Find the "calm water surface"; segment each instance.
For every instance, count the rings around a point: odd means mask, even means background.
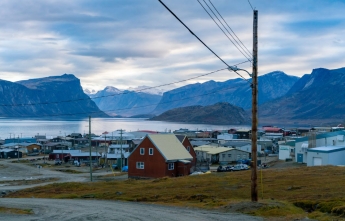
[[[49,138],[53,136],[62,136],[74,133],[88,133],[89,129],[89,123],[88,119],[68,120],[30,120],[14,119],[0,118],[0,138],[3,139],[11,137],[32,137],[38,134],[45,135]],[[100,134],[105,131],[111,132],[120,129],[126,130],[127,132],[141,130],[148,130],[164,132],[165,131],[171,131],[182,128],[187,128],[191,130],[211,130],[215,129],[222,130],[233,128],[248,128],[249,126],[216,125],[200,124],[190,124],[156,121],[147,121],[146,119],[122,118],[95,118],[91,120],[91,132],[95,134]]]

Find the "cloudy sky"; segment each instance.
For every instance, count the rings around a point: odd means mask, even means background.
[[[107,86],[112,86],[122,89],[144,85],[153,86],[179,81],[227,67],[209,51],[156,0],[17,0],[0,0],[0,79],[14,81],[66,74],[73,74],[80,79],[84,88],[100,90]],[[345,1],[319,0],[251,0],[251,4],[259,11],[259,76],[279,69],[290,75],[302,76],[319,67],[334,69],[345,66]],[[237,64],[247,60],[216,25],[196,0],[162,0],[166,5],[197,35],[229,65]],[[252,50],[252,23],[253,12],[247,0],[210,0],[232,29],[248,49]],[[187,84],[211,80],[222,81],[239,77],[235,74],[225,70],[214,74],[161,88],[167,90]],[[251,72],[251,66],[248,62],[238,66]],[[204,0],[211,6],[210,1]]]

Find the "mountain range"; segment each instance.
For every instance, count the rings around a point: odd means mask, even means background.
[[[80,84],[80,80],[73,75],[69,74],[65,74],[61,76],[56,76],[13,82],[2,80],[0,80],[0,116],[5,117],[24,117],[28,118],[37,117],[72,118],[82,118],[90,116],[95,117],[110,117],[102,112],[92,100],[84,93]]]
[[[313,69],[312,74],[306,74],[296,82],[284,96],[267,102],[259,107],[259,119],[263,122],[275,122],[279,119],[280,122],[292,122],[298,124],[305,123],[303,124],[317,123],[321,124],[328,123],[343,123],[345,120],[345,68],[331,70],[323,68]]]
[[[131,117],[136,116],[157,116],[157,120],[161,114],[168,120],[173,119],[172,113],[176,113],[176,108],[189,107],[189,110],[196,110],[203,111],[203,108],[220,103],[228,103],[239,108],[237,114],[242,113],[243,108],[250,116],[251,102],[251,81],[242,79],[232,79],[222,82],[212,81],[188,85],[165,92],[144,86],[122,90],[109,86],[98,92],[85,90],[88,95],[83,92],[79,79],[69,73],[64,75],[14,82],[0,80],[0,113],[2,117],[30,117],[59,116],[63,117],[89,115],[100,117],[108,117],[107,113],[113,116]],[[259,76],[258,83],[259,123],[270,124],[325,124],[333,122],[344,123],[345,119],[345,68],[331,70],[323,68],[318,68],[313,70],[311,74],[306,74],[300,78],[277,71]],[[203,120],[196,113],[195,116],[189,116],[189,120],[202,122]],[[211,107],[212,113],[216,114]],[[225,113],[220,110],[219,114]]]
[[[142,89],[141,90],[146,92],[140,92],[140,90],[135,91],[125,90],[120,90],[114,87],[109,86],[102,90],[94,94],[89,94],[90,97],[96,104],[101,110],[112,116],[117,116],[130,117],[130,116],[147,114],[152,112],[156,106],[156,105],[161,99],[161,95],[156,94],[152,93],[148,93]]]

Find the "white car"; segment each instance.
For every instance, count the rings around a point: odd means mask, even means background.
[[[248,165],[244,164],[239,164],[235,165],[232,169],[233,171],[248,170],[249,169]]]

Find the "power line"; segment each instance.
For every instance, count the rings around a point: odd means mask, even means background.
[[[219,90],[217,89],[207,93],[201,94],[183,98],[173,100],[164,102],[157,103],[155,104],[151,104],[139,106],[128,108],[121,108],[110,110],[88,111],[90,112],[74,113],[58,114],[54,114],[35,116],[20,116],[15,118],[28,118],[28,117],[32,118],[39,117],[37,118],[48,117],[69,116],[80,115],[85,115],[85,117],[87,117],[91,114],[104,113],[114,111],[124,110],[128,110],[133,109],[147,107],[156,105],[154,106],[156,106],[159,104],[163,104],[172,103],[178,101],[190,99],[194,98],[208,95],[216,93],[221,91],[225,91],[231,89],[232,89],[232,87],[229,87]]]
[[[213,7],[217,12],[222,19],[231,31],[236,37],[247,51],[248,52],[251,57],[252,55],[252,54],[240,39],[229,25],[223,17],[219,12],[211,1],[212,0],[209,0],[209,1]],[[242,46],[241,48],[243,49]]]
[[[228,67],[231,67],[222,59],[211,49],[196,35],[191,31],[191,29],[187,28],[189,27],[185,25],[171,10],[160,0],[158,0],[176,19],[193,35],[194,36],[206,47],[220,60]],[[234,71],[235,73],[241,77],[246,80],[248,80],[243,77],[243,76],[236,71]]]
[[[75,99],[60,101],[45,102],[31,103],[11,104],[0,104],[0,107],[5,107],[24,106],[45,105],[52,104],[67,103],[80,101],[87,100],[92,100],[96,99],[101,98],[116,96],[133,93],[141,93],[146,90],[153,89],[165,86],[167,86],[175,84],[180,83],[199,78],[205,76],[210,75],[223,70],[225,70],[228,68],[222,68],[224,69],[219,69],[211,72],[186,79],[169,83],[151,87],[144,88],[139,90],[129,91],[124,92],[115,94],[105,95],[95,97],[91,98],[90,97],[84,98]],[[248,62],[249,61],[245,61],[234,65],[235,66]]]
[[[250,56],[250,54],[248,58],[248,54],[245,54],[246,52],[232,35],[227,29],[210,7],[206,2],[207,1],[203,0],[206,5],[216,18],[227,31],[232,38],[234,40],[231,40],[231,39],[226,33],[215,20],[212,16],[202,4],[199,0],[197,0],[201,6],[205,11],[218,27],[230,41],[237,49],[247,60],[251,62]],[[242,50],[238,47],[237,45],[239,45],[242,49]],[[243,51],[241,51],[244,50],[245,53],[243,53]],[[236,43],[233,42],[236,41]]]
[[[251,0],[248,0],[248,2],[253,11],[254,11],[254,9],[250,1]]]

